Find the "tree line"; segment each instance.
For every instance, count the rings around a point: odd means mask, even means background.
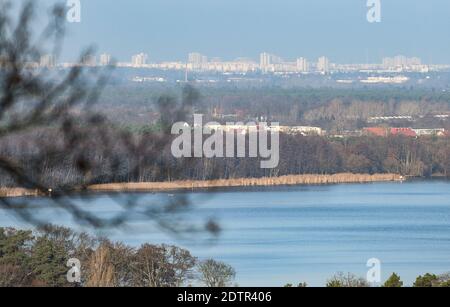
[[[159,182],[179,180],[202,180],[248,178],[274,177],[288,175],[354,173],[366,174],[385,173],[392,173],[413,177],[450,176],[450,138],[413,138],[394,136],[385,138],[379,137],[327,138],[327,137],[280,135],[280,163],[276,169],[260,169],[260,158],[197,158],[173,159],[169,145],[156,151],[154,146],[137,147],[133,152],[117,143],[112,145],[106,154],[93,145],[82,154],[85,161],[94,161],[95,168],[89,170],[90,183],[97,184],[117,182]],[[58,151],[58,135],[47,131],[42,131],[0,141],[0,156],[14,158],[30,178],[54,189],[79,186],[85,183],[86,175],[80,171],[78,151]],[[154,132],[141,134],[130,134],[129,139],[141,139],[136,143],[151,144],[154,140]],[[4,172],[0,178],[1,187],[14,187],[18,184]],[[36,154],[43,143],[47,145],[45,154]],[[95,144],[95,137],[89,141]],[[154,151],[148,152],[148,147]]]
[[[199,260],[187,250],[175,246],[144,244],[137,248],[131,247],[121,242],[114,242],[104,238],[95,238],[85,233],[79,233],[64,227],[48,225],[36,231],[7,228],[0,228],[0,287],[187,287],[192,286],[221,287],[232,287],[237,286],[234,282],[236,275],[234,268],[225,263],[211,259]],[[337,273],[327,281],[326,287],[372,287],[365,279],[350,273]],[[450,287],[450,274],[437,275],[428,273],[418,277],[412,287]],[[74,258],[78,259],[81,265],[79,279],[70,283],[70,268],[67,261]],[[404,283],[398,274],[393,273],[381,287],[403,287]],[[299,283],[296,287],[308,287],[308,283]],[[292,283],[284,287],[295,287]]]
[[[239,121],[247,121],[262,117],[270,121],[279,122],[284,125],[308,125],[319,126],[328,131],[335,133],[339,133],[346,130],[355,130],[374,125],[369,122],[370,117],[387,116],[411,116],[416,118],[418,122],[412,123],[408,121],[388,123],[395,126],[409,126],[435,128],[450,128],[450,122],[432,118],[428,120],[420,116],[447,114],[450,110],[450,92],[429,89],[393,88],[336,89],[332,88],[292,88],[274,87],[239,89],[235,89],[227,87],[209,88],[202,87],[198,105],[196,111],[206,115],[207,119]],[[140,126],[152,126],[158,119],[157,100],[162,96],[179,97],[179,87],[158,85],[144,86],[133,86],[115,85],[106,87],[99,100],[97,106],[98,110],[120,124],[136,129]],[[235,117],[220,118],[224,115],[232,115]]]
[[[331,288],[364,288],[373,286],[365,279],[357,276],[351,273],[346,274],[341,272],[335,275],[326,282],[326,287]],[[450,287],[450,273],[438,275],[428,273],[417,277],[412,286],[416,288],[445,288]],[[393,272],[392,275],[380,286],[386,288],[400,288],[404,287],[404,283],[399,275]],[[307,283],[299,283],[296,287],[307,287]],[[285,287],[294,287],[294,284],[286,284]]]
[[[192,255],[189,251],[175,246],[144,244],[137,248],[131,247],[121,242],[113,242],[104,238],[95,238],[85,233],[79,233],[67,228],[48,225],[36,231],[20,230],[9,228],[0,228],[0,287],[178,287],[194,285],[201,285],[209,287],[221,287],[232,286],[236,275],[235,270],[227,264],[212,259],[200,260]],[[69,259],[78,259],[81,264],[79,281],[67,279],[70,275],[68,263]]]

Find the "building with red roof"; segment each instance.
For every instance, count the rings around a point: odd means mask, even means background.
[[[382,137],[387,137],[389,134],[389,130],[388,128],[380,127],[370,127],[368,128],[364,128],[364,132],[366,135],[370,135]]]
[[[371,127],[367,128],[364,128],[364,134],[369,135],[381,137],[396,136],[417,137],[417,133],[411,128],[395,128],[375,127]]]
[[[390,134],[394,136],[399,136],[413,137],[417,137],[417,133],[411,128],[391,128],[390,130]]]

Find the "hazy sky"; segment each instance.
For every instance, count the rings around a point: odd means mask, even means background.
[[[98,51],[112,53],[118,60],[128,60],[133,53],[144,52],[149,53],[151,61],[175,60],[185,60],[188,52],[197,51],[212,57],[231,59],[238,57],[250,57],[256,59],[261,51],[273,52],[287,59],[303,56],[313,59],[325,54],[333,61],[340,63],[379,62],[382,56],[392,56],[398,54],[423,57],[424,62],[450,63],[450,0],[382,0],[382,23],[369,24],[366,19],[366,0],[81,0],[82,6],[81,24],[70,24],[64,57],[69,60],[76,56],[82,47],[94,43],[98,47]],[[48,3],[53,0],[43,0]]]

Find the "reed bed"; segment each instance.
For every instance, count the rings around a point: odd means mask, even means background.
[[[332,184],[355,183],[390,182],[402,181],[406,178],[396,174],[373,174],[375,175],[343,173],[344,174],[326,175],[292,175],[279,177],[263,178],[251,178],[193,181],[153,182],[131,183],[121,183],[101,184],[89,186],[87,190],[93,192],[151,192],[164,191],[187,190],[222,188],[245,187],[293,186],[296,185],[319,185]],[[43,196],[38,190],[34,190],[21,188],[0,188],[0,197],[22,197]]]
[[[0,197],[5,197],[9,198],[14,197],[28,197],[39,196],[40,194],[38,190],[34,190],[21,188],[0,188]]]
[[[252,178],[232,179],[197,181],[150,182],[136,183],[118,183],[93,185],[88,188],[89,191],[100,192],[122,192],[133,191],[137,192],[154,191],[188,190],[216,188],[247,187],[287,186],[300,185],[318,185],[331,184],[354,183],[389,182],[405,180],[402,176],[394,174],[376,174],[372,175],[364,174],[357,174],[343,173],[345,174],[325,175],[292,175],[280,177],[266,178]]]

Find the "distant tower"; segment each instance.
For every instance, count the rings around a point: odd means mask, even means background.
[[[188,56],[188,63],[191,64],[194,70],[203,70],[207,67],[208,61],[208,57],[196,52],[194,53],[190,53]]]
[[[265,52],[260,54],[260,69],[266,73],[269,67],[272,63],[272,59],[271,55]]]
[[[144,53],[139,53],[139,54],[132,56],[132,66],[137,68],[142,67],[146,65],[148,60],[148,54]]]
[[[48,54],[49,55],[44,55],[40,57],[40,61],[39,66],[43,68],[54,68],[56,65],[56,59],[54,55]]]
[[[328,73],[329,71],[329,60],[328,58],[323,56],[324,57],[320,57],[317,64],[317,69],[319,72]]]
[[[111,65],[111,55],[105,53],[100,55],[100,65],[103,66],[107,66]]]
[[[302,57],[297,59],[297,71],[300,72],[307,72],[309,71],[309,67],[308,62],[306,58],[305,58]]]

